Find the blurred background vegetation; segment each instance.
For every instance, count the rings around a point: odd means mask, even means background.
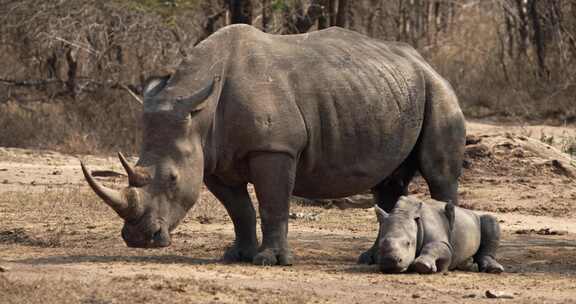
[[[134,153],[139,147],[141,108],[129,92],[139,93],[143,80],[152,75],[161,75],[173,70],[197,43],[221,27],[234,23],[248,23],[273,34],[290,34],[312,31],[332,26],[342,26],[378,39],[405,41],[416,47],[438,71],[452,83],[468,118],[513,122],[564,124],[576,124],[576,0],[242,0],[30,0],[0,0],[0,146],[54,149],[74,153],[106,153],[118,150]]]

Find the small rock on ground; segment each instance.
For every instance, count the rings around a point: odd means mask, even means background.
[[[485,293],[486,297],[492,299],[512,299],[515,298],[511,295],[506,293],[487,290]]]

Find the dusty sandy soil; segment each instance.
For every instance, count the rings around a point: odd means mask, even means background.
[[[119,235],[121,221],[89,191],[83,182],[76,157],[53,152],[0,148],[0,303],[350,303],[467,303],[490,302],[531,303],[576,303],[576,168],[568,156],[557,151],[568,139],[576,137],[574,128],[504,126],[470,123],[468,132],[475,136],[468,147],[466,167],[460,190],[462,205],[484,212],[492,212],[498,217],[504,230],[499,259],[508,271],[500,275],[457,272],[424,276],[415,274],[383,275],[373,267],[356,265],[356,257],[371,244],[376,232],[375,217],[370,209],[339,210],[293,204],[292,211],[302,215],[291,221],[290,241],[296,257],[296,265],[289,267],[257,267],[246,264],[224,265],[218,259],[233,238],[232,226],[223,209],[209,193],[204,191],[200,201],[174,233],[172,247],[152,250],[126,248]],[[82,156],[93,169],[121,172],[118,162],[113,158]],[[421,179],[410,188],[413,194],[424,197],[428,195]],[[100,178],[108,183],[120,186],[126,182],[123,176]],[[513,299],[487,299],[484,293],[488,290],[505,295]],[[542,134],[555,137],[554,148],[541,143]]]

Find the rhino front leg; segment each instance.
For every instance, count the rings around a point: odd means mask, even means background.
[[[259,209],[261,218],[262,240],[262,244],[257,255],[253,258],[253,263],[257,265],[292,265],[292,256],[287,241],[289,210],[289,199],[293,191],[295,174],[295,161],[289,155],[281,153],[260,153],[250,159],[250,178],[254,185],[259,204]]]
[[[418,151],[419,170],[426,181],[433,199],[458,205],[458,180],[461,174],[465,146],[466,130],[464,117],[458,104],[458,100],[451,86],[440,77],[428,76],[427,87],[427,97],[425,115]]]
[[[479,251],[474,255],[474,260],[478,265],[479,272],[496,273],[500,273],[504,271],[504,267],[496,261],[495,257],[497,248],[498,248],[500,240],[500,229],[498,221],[494,216],[488,215],[483,215],[480,217],[481,229],[481,241]]]
[[[432,242],[425,245],[422,250],[420,256],[417,257],[412,265],[415,272],[422,274],[428,274],[438,272],[444,272],[448,270],[452,259],[452,253],[449,247],[446,242]]]
[[[223,257],[224,262],[252,262],[253,259],[257,252],[256,219],[256,214],[252,202],[248,193],[246,183],[235,187],[224,185],[216,176],[206,176],[204,181],[208,189],[222,202],[234,224],[235,240],[233,244],[226,251]]]

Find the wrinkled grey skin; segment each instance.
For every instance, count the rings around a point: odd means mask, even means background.
[[[505,270],[495,259],[496,252],[500,239],[500,229],[497,219],[490,215],[478,215],[471,211],[438,201],[428,201],[424,204],[416,198],[402,196],[389,214],[376,206],[375,210],[380,224],[380,234],[378,254],[378,264],[381,271],[388,273],[399,273],[410,269],[423,274],[442,272],[456,268],[472,259],[478,266],[479,272],[500,273]]]
[[[289,265],[292,260],[287,240],[290,195],[318,198],[342,197],[373,189],[381,208],[390,210],[400,195],[405,194],[409,181],[418,170],[428,182],[433,198],[457,203],[457,179],[460,174],[465,136],[464,119],[456,98],[449,84],[434,71],[413,48],[405,44],[379,41],[342,28],[332,28],[307,34],[282,36],[267,34],[247,25],[233,25],[221,29],[199,44],[172,76],[154,79],[147,84],[144,94],[144,121],[143,142],[138,163],[133,167],[123,160],[131,186],[121,191],[110,190],[94,182],[86,168],[85,175],[95,192],[125,220],[122,236],[129,246],[144,247],[168,246],[171,232],[197,200],[202,181],[224,205],[234,224],[236,240],[223,256],[226,261],[251,261],[256,264]],[[254,185],[259,204],[263,239],[259,249],[256,236],[256,214],[246,188],[249,182]],[[373,263],[376,251],[374,246],[362,255],[361,262]]]

